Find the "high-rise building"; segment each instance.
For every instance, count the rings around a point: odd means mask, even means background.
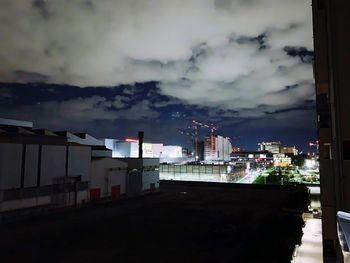
[[[260,151],[268,151],[274,154],[282,153],[281,152],[281,142],[261,142],[263,143],[259,143],[259,147]]]
[[[319,151],[322,221],[323,251],[323,262],[343,262],[343,256],[337,232],[337,212],[340,210],[350,212],[350,125],[349,118],[350,106],[349,102],[350,94],[350,69],[349,65],[350,57],[349,47],[350,43],[350,38],[348,26],[350,18],[349,14],[350,2],[342,0],[312,0],[314,39],[314,71],[316,91]],[[346,230],[345,237],[350,231]]]
[[[295,146],[291,146],[293,147],[282,147],[281,152],[283,154],[290,155],[294,155],[292,156],[298,155],[298,148],[297,150]]]
[[[241,148],[239,147],[233,146],[232,148],[232,152],[240,152],[241,150]]]
[[[203,161],[204,159],[204,141],[196,139],[194,139],[193,142],[193,146],[194,152],[193,152],[196,161]]]
[[[232,151],[232,146],[229,138],[218,135],[212,135],[206,137],[204,143],[204,160],[208,162],[215,161],[229,161],[230,159],[230,155]]]

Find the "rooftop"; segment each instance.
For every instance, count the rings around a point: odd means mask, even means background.
[[[87,261],[106,262],[120,260],[127,262],[253,262],[290,262],[295,243],[301,238],[303,221],[300,216],[300,210],[306,193],[304,188],[296,187],[261,186],[225,184],[162,181],[160,192],[149,195],[65,213],[52,215],[22,222],[13,223],[0,226],[0,244],[4,261],[21,262],[53,262],[82,262]],[[295,206],[295,200],[301,201]]]

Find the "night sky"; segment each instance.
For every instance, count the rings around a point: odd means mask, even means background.
[[[145,131],[146,141],[180,145],[190,148],[190,138],[180,134],[179,129],[186,130],[193,119],[207,123],[215,123],[218,127],[218,134],[231,137],[234,145],[249,149],[256,149],[259,141],[277,140],[288,146],[295,146],[304,151],[309,151],[308,142],[316,140],[315,92],[312,69],[312,39],[311,4],[304,0],[162,0],[44,1],[3,0],[0,4],[0,109],[0,117],[33,121],[38,128],[87,132],[97,137],[117,138],[136,137],[139,130]],[[202,129],[201,135],[209,134],[209,129]]]

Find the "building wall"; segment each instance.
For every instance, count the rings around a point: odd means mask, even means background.
[[[20,144],[6,143],[0,143],[0,189],[9,189],[22,187],[21,181],[23,169],[23,187],[37,187],[39,154],[39,145],[29,144],[24,145]],[[48,145],[43,145],[41,155],[40,185],[48,185],[52,184],[52,178],[58,177],[66,175],[65,167],[66,163],[66,146]],[[69,146],[68,175],[82,175],[82,179],[86,181],[88,177],[88,172],[90,164],[91,155],[91,151],[89,147]],[[22,168],[22,162],[24,167]]]
[[[151,159],[143,159],[143,164],[142,183],[143,184],[142,189],[145,191],[151,190],[153,184],[155,188],[159,188],[159,159],[153,158]]]
[[[39,197],[29,198],[13,200],[10,201],[0,202],[0,212],[26,208],[31,208],[31,207],[47,205],[51,204],[51,197],[49,196],[43,196]]]
[[[93,158],[94,157],[113,157],[112,151],[106,150],[99,150],[93,149],[91,154]]]
[[[298,153],[298,151],[295,147],[295,146],[291,147],[284,147],[281,149],[281,153],[286,154],[297,155]]]
[[[138,158],[139,145],[138,141],[120,141],[112,139],[104,139],[104,143],[107,148],[112,150],[112,158]],[[160,143],[143,143],[142,150],[143,148],[143,158],[159,158],[161,157],[166,158],[171,158],[182,157],[182,146],[166,146]]]
[[[43,145],[42,148],[41,164],[41,168],[40,185],[42,186],[47,185],[51,185],[53,182],[53,178],[65,176],[66,166],[66,146],[48,145]]]
[[[33,187],[37,186],[38,167],[38,163],[39,145],[27,144],[26,147],[25,167],[24,176],[24,187]]]
[[[82,181],[88,181],[89,179],[89,172],[91,164],[91,148],[89,147],[73,146],[69,146],[68,155],[68,176],[82,176]]]
[[[123,157],[121,158],[128,157],[138,157],[138,142],[131,142],[117,141],[115,140],[113,144],[112,153],[113,158],[116,157]],[[107,144],[110,145],[110,142]]]
[[[152,143],[152,154],[153,152],[152,156],[149,157],[154,158],[159,158],[161,156],[162,152],[166,151],[166,148],[164,147],[173,147],[171,146],[164,146],[163,144],[159,143]],[[168,150],[170,150],[169,148]]]
[[[182,158],[182,147],[178,146],[164,146],[161,148],[161,152],[160,156],[163,158]]]
[[[274,166],[278,166],[283,167],[291,165],[291,158],[287,156],[284,154],[274,154],[273,157]]]
[[[20,187],[21,177],[22,151],[22,144],[0,143],[0,189],[5,189],[18,188]]]
[[[120,186],[120,194],[126,194],[126,183],[127,175],[126,166],[125,168],[121,170],[117,169],[112,169],[108,171],[108,188],[107,186],[108,192],[108,196],[111,196],[111,190],[113,186]]]
[[[268,151],[275,154],[281,153],[281,143],[279,142],[261,142],[263,143],[259,144],[260,146],[260,150],[263,151]]]
[[[217,147],[218,149],[217,142],[217,137],[215,136],[209,136],[211,137],[206,137],[204,143],[204,160],[207,161],[218,160],[218,156]]]
[[[124,194],[126,191],[126,189],[127,164],[121,161],[115,159],[109,158],[103,158],[99,159],[91,161],[91,168],[89,173],[90,183],[90,189],[94,190],[95,189],[99,189],[100,193],[100,198],[106,197],[110,196],[111,190],[111,186],[120,184],[121,194]]]
[[[228,138],[224,138],[224,144],[223,155],[223,159],[226,161],[230,161],[230,155],[232,151],[232,145],[229,139]]]
[[[83,134],[85,135],[81,137],[75,134],[73,134],[69,132],[67,132],[68,142],[73,142],[84,145],[88,145],[93,146],[91,145],[100,146],[104,145],[104,141],[102,140],[97,139],[88,134]]]
[[[323,1],[319,1],[313,0],[312,7],[313,11],[314,39],[314,52],[315,56],[314,71],[316,83],[316,91],[319,151],[322,216],[323,256],[324,262],[343,262],[342,254],[338,240],[336,214],[340,210],[350,212],[350,123],[349,123],[350,71],[349,65],[350,57],[349,47],[350,43],[350,39],[348,31],[350,2],[341,0]]]
[[[212,135],[210,136],[205,138],[205,146],[204,144],[205,152],[205,161],[229,161],[230,159],[230,155],[232,150],[232,146],[230,141],[229,138],[217,135]]]
[[[128,169],[129,173],[133,170],[137,170],[141,172],[142,172],[142,190],[146,191],[151,190],[153,184],[155,188],[159,188],[159,159],[157,158],[142,158],[144,159],[136,158],[121,158],[120,160],[127,163],[128,165]]]

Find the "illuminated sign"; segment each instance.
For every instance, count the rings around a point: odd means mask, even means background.
[[[127,138],[124,140],[127,142],[138,142],[138,140],[137,139]]]

